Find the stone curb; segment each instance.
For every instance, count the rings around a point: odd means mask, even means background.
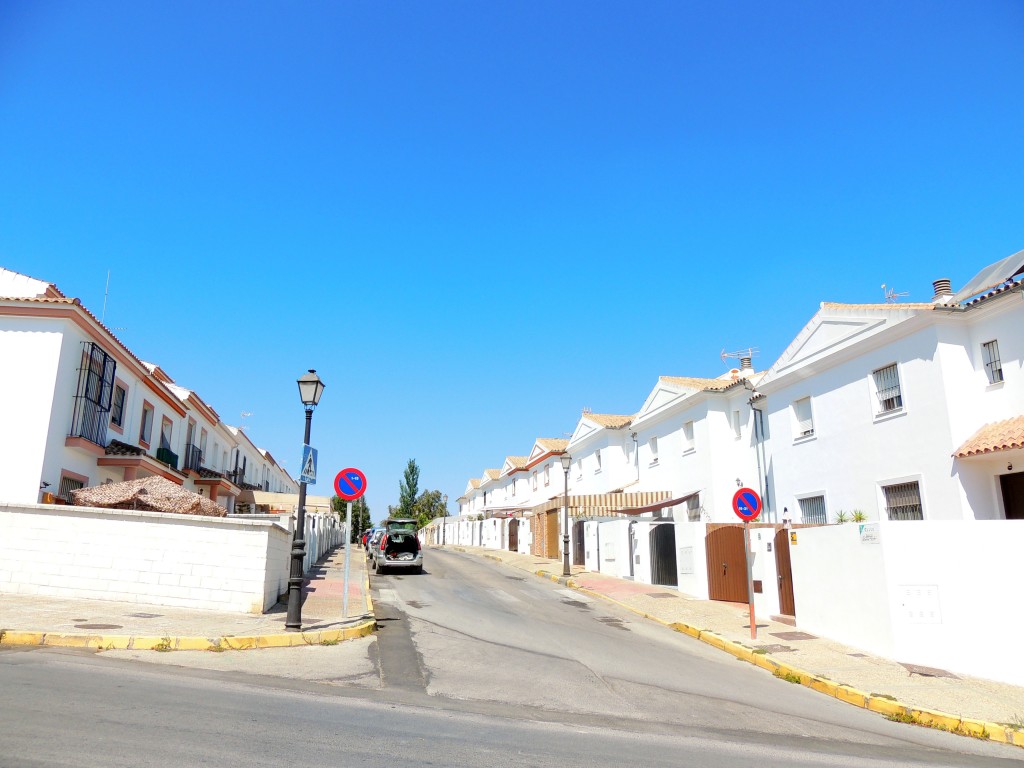
[[[234,635],[207,637],[187,636],[102,635],[6,630],[0,630],[0,645],[82,648],[101,650],[141,650],[164,651],[196,650],[217,651],[289,647],[330,644],[366,636],[372,633],[377,626],[374,618],[343,629],[322,630],[311,632],[279,633],[255,635]]]
[[[352,626],[341,629],[249,635],[229,635],[209,637],[187,636],[103,635],[28,631],[0,629],[0,645],[81,648],[101,650],[141,650],[164,651],[203,650],[212,652],[321,645],[329,645],[370,635],[376,630],[376,618],[370,618]],[[374,609],[370,589],[368,573],[364,573],[364,605],[366,614],[373,617]]]
[[[549,579],[610,603],[724,651],[739,659],[763,668],[776,676],[812,689],[858,707],[906,722],[947,731],[959,735],[985,739],[1024,748],[1024,731],[1001,724],[976,719],[964,718],[933,710],[916,708],[893,699],[861,691],[850,686],[840,684],[781,662],[766,654],[755,654],[752,649],[709,630],[704,630],[679,622],[668,622],[608,596],[582,586],[574,578],[555,575],[543,570],[532,571],[539,577]],[[484,557],[506,564],[505,559],[485,553]]]

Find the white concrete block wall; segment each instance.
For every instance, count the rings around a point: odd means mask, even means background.
[[[79,597],[230,611],[262,612],[276,602],[279,583],[287,580],[287,556],[275,563],[271,558],[289,552],[289,533],[271,520],[243,520],[45,505],[0,505],[0,592]]]
[[[798,530],[798,544],[791,547],[797,622],[801,629],[898,660],[1024,685],[1024,670],[1011,639],[1019,634],[1019,556],[1024,547],[1024,521],[882,521],[861,526],[856,523]]]

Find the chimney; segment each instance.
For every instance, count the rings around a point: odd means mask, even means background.
[[[753,371],[752,358],[748,356],[740,357],[741,371]]]
[[[949,278],[943,278],[933,281],[934,294],[933,298],[933,302],[938,301],[953,295],[951,287],[951,282]]]

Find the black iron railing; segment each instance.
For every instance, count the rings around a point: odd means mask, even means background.
[[[190,443],[186,445],[184,457],[183,470],[187,471],[191,470],[197,472],[202,468],[203,454],[201,450],[195,445]]]

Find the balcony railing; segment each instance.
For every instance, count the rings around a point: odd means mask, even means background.
[[[189,443],[185,449],[183,470],[198,472],[202,468],[203,455],[202,451],[196,445]]]
[[[161,447],[157,449],[156,456],[157,460],[163,462],[173,469],[177,470],[178,464],[179,456],[168,448]]]

